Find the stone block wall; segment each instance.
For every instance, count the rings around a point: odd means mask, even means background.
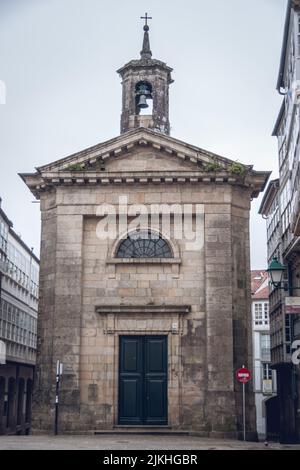
[[[111,429],[117,424],[119,335],[124,334],[168,334],[168,407],[169,424],[172,428],[233,435],[241,428],[241,399],[234,375],[235,370],[244,361],[251,365],[249,282],[249,193],[243,187],[235,189],[227,183],[198,185],[184,184],[145,184],[68,187],[58,187],[55,192],[45,192],[42,197],[41,299],[39,317],[39,342],[34,412],[34,425],[36,430],[50,430],[53,426],[56,359],[62,361],[65,367],[61,385],[61,430],[66,432]],[[128,204],[154,203],[203,204],[203,228],[204,245],[197,251],[187,251],[183,241],[172,241],[180,260],[176,263],[132,263],[112,264],[115,241],[99,240],[96,234],[98,205],[102,203],[118,205],[119,195],[128,195]],[[139,314],[97,313],[96,307],[100,305],[153,305],[190,305],[190,313],[167,313]],[[252,394],[249,386],[248,392],[249,414],[248,425],[251,432],[256,428]]]

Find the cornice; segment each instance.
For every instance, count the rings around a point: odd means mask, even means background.
[[[103,143],[44,166],[38,167],[36,173],[24,173],[19,175],[38,199],[41,193],[53,187],[65,185],[77,185],[81,186],[92,185],[125,184],[156,184],[191,183],[195,184],[202,183],[225,183],[243,186],[251,189],[252,198],[256,197],[264,189],[269,178],[271,172],[254,172],[252,165],[241,165],[242,175],[232,171],[232,166],[237,164],[233,161],[178,140],[141,127]],[[193,165],[194,169],[189,170],[163,171],[125,171],[113,172],[105,171],[105,164],[107,160],[129,155],[137,146],[149,149],[154,149],[173,158]]]
[[[145,185],[152,184],[162,185],[179,184],[184,184],[188,183],[196,185],[203,184],[227,184],[249,188],[254,199],[264,188],[270,173],[260,172],[253,172],[244,176],[232,174],[224,171],[211,173],[196,171],[176,171],[172,172],[168,171],[154,172],[112,172],[74,171],[72,172],[46,172],[42,175],[37,174],[31,174],[26,176],[22,175],[23,179],[36,198],[39,199],[41,193],[53,188],[65,186],[78,186],[82,187],[93,186],[122,185],[128,185],[141,184]]]

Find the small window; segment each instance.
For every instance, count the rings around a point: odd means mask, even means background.
[[[268,335],[262,335],[261,338],[261,357],[262,361],[270,361],[271,359],[271,347],[270,336]]]
[[[255,325],[260,326],[258,325],[263,325],[263,307],[261,303],[255,303],[254,307],[255,311]]]
[[[262,372],[263,380],[272,380],[272,370],[269,364],[265,363],[263,363],[262,366]]]
[[[128,235],[128,238],[121,242],[117,251],[116,257],[119,258],[173,258],[173,254],[169,245],[161,236],[153,232],[147,231],[137,231]]]

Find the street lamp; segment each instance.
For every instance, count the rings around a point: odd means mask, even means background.
[[[286,266],[282,265],[278,260],[278,258],[274,257],[267,271],[269,275],[271,283],[275,288],[281,288],[282,278],[283,280],[283,275],[286,269]]]

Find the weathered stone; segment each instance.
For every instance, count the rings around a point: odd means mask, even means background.
[[[249,251],[249,213],[251,197],[256,197],[269,175],[245,166],[246,177],[230,174],[230,161],[224,158],[169,137],[168,87],[171,82],[171,69],[162,62],[152,61],[151,56],[129,63],[119,71],[123,79],[123,110],[121,124],[122,135],[67,158],[39,168],[36,174],[22,176],[34,194],[41,199],[42,224],[40,302],[38,333],[39,339],[33,414],[34,429],[48,431],[53,429],[56,363],[59,359],[65,367],[61,382],[60,417],[60,432],[76,432],[100,429],[112,429],[118,422],[119,366],[119,339],[125,335],[165,335],[168,340],[168,424],[173,429],[185,429],[208,433],[238,434],[242,425],[242,399],[239,385],[235,381],[235,370],[243,364],[252,364]],[[128,259],[117,257],[119,238],[115,233],[112,239],[99,237],[99,223],[103,221],[100,204],[109,204],[109,214],[121,215],[125,197],[132,211],[125,220],[130,224],[137,213],[156,204],[154,227],[168,243],[172,257],[163,259],[155,258]],[[195,245],[180,237],[180,225],[174,214],[169,221],[170,237],[163,222],[170,205],[183,212],[186,204],[191,205],[184,221],[191,232],[197,225],[199,238]],[[137,112],[136,85],[146,80],[154,101],[153,116],[140,116]],[[252,390],[247,389],[247,430],[255,431],[255,410]],[[216,163],[220,171],[203,171],[203,166]]]

